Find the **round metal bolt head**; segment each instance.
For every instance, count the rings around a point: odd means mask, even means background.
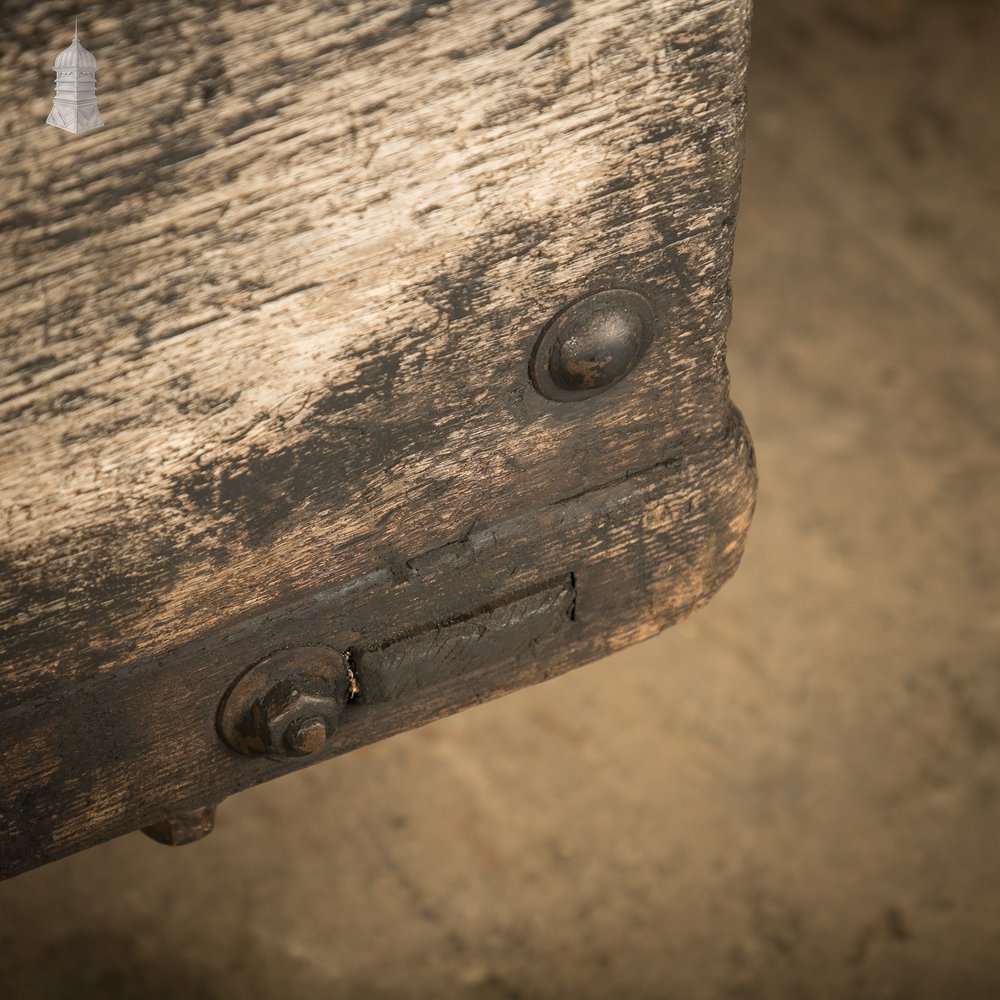
[[[605,391],[622,380],[635,368],[650,344],[655,329],[652,305],[639,293],[623,289],[613,289],[592,294],[565,309],[546,327],[537,343],[531,360],[530,373],[534,385],[543,396],[558,401],[581,400]]]
[[[324,746],[328,738],[327,723],[321,718],[316,717],[293,721],[284,732],[283,743],[288,752],[297,756],[305,756],[316,752]]]

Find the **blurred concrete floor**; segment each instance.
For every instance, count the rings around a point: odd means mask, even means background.
[[[1000,998],[1000,118],[1000,4],[967,0],[759,0],[755,30],[749,156],[739,237],[731,352],[734,392],[757,440],[761,473],[760,505],[743,569],[708,609],[660,638],[570,676],[242,795],[222,806],[217,831],[200,846],[170,852],[135,834],[0,886],[0,994],[2,998],[471,998],[961,998]]]

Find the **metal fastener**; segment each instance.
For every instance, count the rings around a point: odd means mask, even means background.
[[[215,804],[198,809],[170,814],[164,819],[142,828],[142,832],[159,843],[171,846],[180,846],[194,843],[204,838],[213,830],[216,810]]]
[[[241,675],[227,693],[218,709],[217,726],[220,736],[233,749],[241,753],[275,756],[306,756],[317,752],[325,745],[339,723],[343,710],[355,690],[354,679],[344,654],[328,647],[311,646],[278,651],[259,661]]]
[[[297,755],[306,755],[316,752],[324,745],[329,735],[326,722],[323,718],[316,717],[298,721],[289,725],[284,734],[283,741],[290,754]]]
[[[564,309],[544,329],[535,346],[530,363],[530,373],[533,384],[542,395],[555,401],[574,401],[588,398],[605,391],[624,379],[638,364],[652,340],[654,332],[654,315],[652,306],[646,298],[637,292],[625,289],[610,289],[592,294]]]

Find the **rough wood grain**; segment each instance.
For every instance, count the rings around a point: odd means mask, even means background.
[[[469,670],[403,685],[392,698],[357,704],[322,756],[334,755],[559,672],[653,633],[702,603],[737,566],[754,499],[753,454],[729,401],[725,354],[731,254],[742,152],[748,0],[511,0],[497,7],[472,0],[354,0],[344,3],[108,3],[80,22],[83,41],[99,57],[98,94],[106,129],[76,137],[42,125],[51,95],[50,63],[76,10],[58,1],[8,4],[11,29],[0,47],[0,92],[35,86],[27,102],[0,105],[0,501],[6,522],[0,548],[0,869],[8,874],[94,842],[196,808],[301,764],[235,757],[213,730],[218,700],[235,677],[270,650],[309,642],[363,650],[475,609],[500,622],[504,603],[551,581],[572,579],[573,619],[469,659]],[[604,394],[579,403],[551,402],[532,388],[528,361],[543,325],[579,296],[616,286],[637,290],[650,301],[656,335],[635,371]]]
[[[64,2],[7,4],[9,27],[0,57],[0,93],[33,89],[29,99],[0,107],[0,496],[5,517],[0,584],[0,706],[46,696],[262,608],[462,536],[479,520],[501,518],[642,467],[692,438],[717,431],[724,412],[723,335],[729,311],[728,276],[743,127],[747,3],[742,0],[512,0],[502,5],[368,0],[337,5],[174,1],[161,4],[111,2],[80,21],[84,40],[99,58],[98,91],[107,128],[81,137],[42,127],[51,92],[50,59],[65,41],[76,8]],[[582,411],[539,399],[526,379],[526,359],[539,328],[565,303],[589,289],[622,283],[642,287],[666,310],[664,329],[640,374]]]
[[[570,577],[522,595],[515,595],[485,608],[481,606],[443,621],[437,620],[404,634],[382,639],[369,645],[353,645],[349,651],[358,689],[357,702],[374,703],[420,695],[422,689],[478,671],[542,641],[557,638],[570,626],[575,610],[575,584]]]
[[[246,621],[237,626],[102,677],[40,707],[26,706],[6,714],[0,734],[0,755],[6,768],[0,788],[0,876],[11,875],[100,840],[162,821],[248,787],[558,674],[654,634],[702,605],[737,568],[750,521],[756,484],[752,452],[741,418],[731,410],[723,436],[699,452],[666,461],[642,473],[492,525],[439,548]],[[243,756],[225,746],[216,733],[216,709],[222,693],[247,667],[276,649],[321,645],[358,650],[383,645],[408,624],[422,629],[436,621],[444,632],[455,609],[511,607],[511,594],[537,592],[554,569],[574,581],[572,619],[537,635],[517,628],[505,643],[491,636],[489,658],[469,657],[467,672],[424,672],[418,659],[412,663],[414,683],[350,704],[326,748],[309,759]]]

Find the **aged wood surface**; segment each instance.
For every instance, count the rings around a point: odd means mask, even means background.
[[[52,93],[51,57],[68,42],[75,6],[55,1],[6,3],[0,90],[26,97],[0,106],[0,686],[0,869],[9,872],[211,801],[280,772],[272,762],[236,760],[209,725],[225,686],[261,654],[263,638],[376,645],[467,613],[487,616],[526,590],[573,577],[573,639],[565,640],[563,622],[528,652],[514,649],[408,699],[350,706],[354,720],[324,753],[338,753],[561,670],[654,632],[705,600],[736,566],[753,502],[752,455],[729,403],[725,353],[731,255],[742,153],[749,0],[451,0],[353,0],[343,3],[105,3],[90,17],[81,9],[81,38],[98,57],[98,98],[107,128],[77,137],[43,125]],[[527,367],[542,326],[581,295],[618,286],[638,290],[651,302],[657,333],[634,373],[600,397],[555,403],[534,391]],[[423,553],[484,552],[502,524],[520,541],[422,592],[412,574]],[[585,539],[560,506],[578,497],[584,522],[619,488],[625,498],[652,474],[659,499],[640,516],[592,520]]]
[[[737,568],[749,524],[756,483],[749,440],[737,412],[730,411],[724,436],[712,448],[661,463],[644,472],[470,533],[467,537],[306,599],[77,688],[72,697],[8,713],[0,737],[5,773],[0,788],[0,875],[10,875],[99,840],[168,819],[168,814],[192,810],[247,787],[568,670],[656,633],[704,603]],[[513,628],[485,634],[488,656],[467,658],[468,671],[450,671],[417,656],[408,685],[377,687],[350,705],[326,749],[307,759],[242,756],[229,750],[216,735],[216,706],[222,691],[248,666],[273,650],[317,644],[354,652],[364,686],[367,649],[390,648],[402,624],[411,623],[418,637],[437,633],[446,644],[454,610],[482,609],[479,618],[508,619]],[[533,608],[554,608],[556,625],[545,631],[520,627],[529,601],[518,594],[534,594]],[[539,575],[556,570],[573,580],[573,603],[551,600],[566,587],[548,585]]]
[[[108,3],[80,26],[99,60],[98,93],[107,128],[79,137],[41,126],[51,95],[51,58],[66,41],[76,7],[66,3],[10,3],[0,71],[0,93],[33,92],[0,108],[0,366],[0,496],[4,512],[0,706],[43,697],[252,612],[464,535],[477,520],[503,517],[645,466],[688,439],[717,432],[724,412],[723,335],[729,309],[727,277],[741,149],[747,4],[739,0],[592,0],[588,3],[366,0],[344,4]],[[583,411],[538,399],[525,378],[526,359],[540,327],[565,303],[591,288],[624,283],[646,289],[670,315],[641,373]]]
[[[365,704],[419,695],[422,688],[473,673],[532,645],[561,636],[575,616],[575,580],[568,578],[484,609],[480,607],[446,622],[434,621],[410,634],[352,647],[352,660],[359,690],[357,700]]]

